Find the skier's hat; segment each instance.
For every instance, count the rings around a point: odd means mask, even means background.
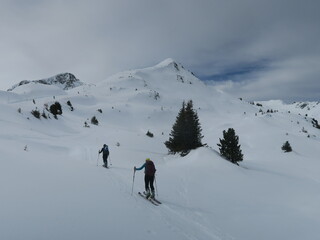
[[[150,158],[146,158],[146,161],[150,161]]]

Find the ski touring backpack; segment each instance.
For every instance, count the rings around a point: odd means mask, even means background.
[[[149,161],[146,161],[145,170],[145,174],[149,176],[154,176],[154,175],[156,171],[156,169],[154,164],[151,160],[147,160]]]
[[[109,152],[108,145],[105,144],[103,148],[103,154],[107,154],[108,156]]]

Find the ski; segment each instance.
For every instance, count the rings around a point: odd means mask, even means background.
[[[160,205],[156,202],[152,200],[154,199],[150,199],[146,198],[146,196],[140,192],[138,192],[139,196],[140,196],[146,200],[152,203],[153,205],[158,206]]]
[[[154,198],[151,198],[153,201],[160,205],[161,204],[163,203],[158,200]],[[143,192],[144,197],[146,197],[145,192]]]
[[[161,204],[163,203],[158,200],[154,198],[153,201],[154,201],[160,205]]]

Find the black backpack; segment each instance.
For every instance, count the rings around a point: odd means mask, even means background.
[[[103,149],[103,154],[109,155],[107,154],[109,154],[109,150],[107,145],[105,145]]]

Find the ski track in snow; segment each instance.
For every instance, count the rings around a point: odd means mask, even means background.
[[[193,209],[188,210],[187,207],[179,206],[162,200],[162,204],[158,206],[147,206],[152,204],[142,201],[138,196],[138,201],[142,203],[143,205],[147,205],[146,208],[149,209],[152,215],[156,215],[167,227],[171,231],[183,237],[183,239],[196,240],[204,240],[208,239],[219,240],[232,240],[233,238],[224,234],[216,229],[210,229],[196,220],[197,219],[201,219],[202,216],[200,212]],[[117,170],[121,169],[127,172],[131,170],[126,168],[117,167],[113,165],[109,169],[105,169],[100,165],[99,165],[108,175],[111,182],[116,185],[119,190],[124,194],[127,195],[130,188],[127,176],[125,176],[118,171]],[[93,156],[92,149],[87,148],[83,154],[88,161],[93,162],[91,156]],[[183,195],[187,195],[187,190],[184,184],[182,184],[184,191]],[[154,235],[155,240],[156,238],[156,233],[151,231],[149,232]],[[100,163],[101,164],[103,156],[99,155]],[[128,149],[126,150],[130,151],[133,149]],[[144,150],[139,152],[145,152]]]

